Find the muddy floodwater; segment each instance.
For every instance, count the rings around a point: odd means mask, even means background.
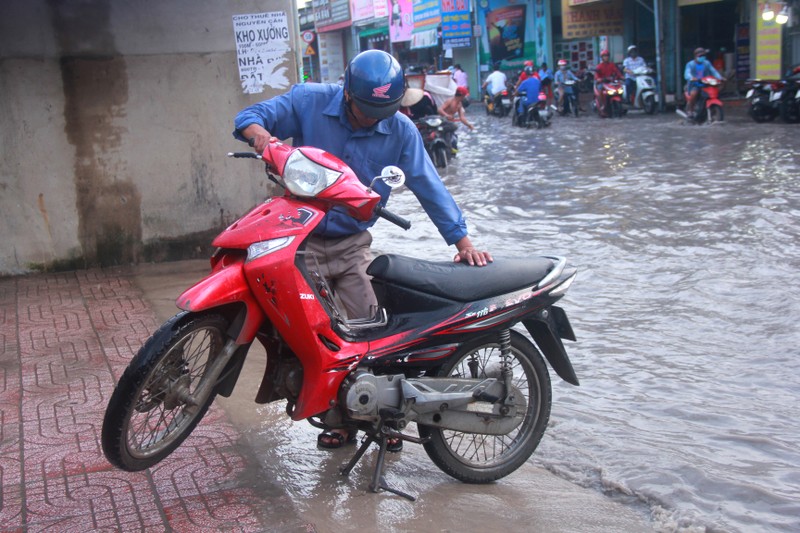
[[[567,256],[580,272],[564,301],[579,342],[566,344],[582,385],[576,388],[555,378],[552,422],[532,461],[574,483],[600,491],[635,508],[646,508],[658,530],[800,532],[800,227],[800,125],[753,123],[740,108],[729,108],[726,124],[687,127],[673,115],[633,115],[612,122],[592,116],[557,118],[546,131],[511,129],[507,121],[485,116],[481,107],[472,105],[468,114],[478,127],[474,133],[461,133],[461,152],[443,178],[465,212],[475,243],[490,250],[498,258],[544,253]],[[430,258],[449,258],[437,233],[416,208],[412,194],[406,191],[393,197],[388,207],[413,219],[415,228],[405,233],[382,223],[375,231],[375,248]]]
[[[740,107],[727,109],[726,124],[687,127],[673,114],[635,115],[612,121],[591,116],[557,118],[546,131],[511,129],[510,120],[487,117],[479,104],[467,110],[477,129],[460,135],[460,153],[442,177],[465,213],[474,243],[492,252],[496,260],[542,254],[567,256],[580,273],[562,302],[579,341],[565,343],[581,384],[574,388],[551,373],[555,393],[548,430],[530,462],[508,477],[486,487],[461,484],[436,469],[418,445],[388,459],[387,481],[420,498],[413,503],[389,494],[368,493],[374,452],[345,479],[337,471],[355,450],[318,451],[315,429],[305,422],[291,422],[278,403],[259,407],[251,402],[264,366],[247,367],[232,399],[220,401],[247,439],[254,460],[260,465],[245,482],[280,496],[280,506],[263,510],[278,531],[527,531],[800,532],[800,149],[800,125],[753,123]],[[373,228],[375,250],[437,260],[452,260],[452,254],[407,189],[394,192],[388,208],[412,221],[412,229],[405,232],[382,220]],[[190,271],[182,286],[156,289],[168,314],[174,311],[170,295],[203,275]]]

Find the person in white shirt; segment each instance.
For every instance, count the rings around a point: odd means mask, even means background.
[[[627,50],[629,55],[623,60],[623,71],[625,75],[625,82],[627,98],[631,99],[635,98],[636,86],[636,77],[634,74],[635,69],[643,67],[646,67],[646,61],[640,56],[638,56],[638,50],[636,45],[630,45]]]
[[[489,95],[493,97],[497,94],[506,89],[507,83],[507,77],[500,69],[499,64],[496,64],[493,71],[486,79],[482,85],[482,89],[487,89]]]

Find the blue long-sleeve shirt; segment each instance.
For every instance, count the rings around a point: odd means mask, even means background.
[[[347,119],[343,89],[337,85],[307,83],[293,86],[286,94],[252,105],[236,115],[234,137],[246,142],[240,131],[252,124],[259,124],[274,136],[283,139],[291,137],[295,146],[311,146],[325,150],[348,164],[362,183],[369,185],[385,166],[396,165],[406,173],[406,184],[414,194],[449,246],[467,235],[466,223],[460,210],[441,180],[425,150],[417,129],[409,118],[399,113],[380,121],[371,127],[354,130]],[[357,220],[341,210],[334,208],[316,230],[315,234],[332,238],[350,235],[367,229],[375,223],[377,218],[364,222]],[[374,188],[382,197],[381,205],[386,205],[391,189],[379,181]]]
[[[685,68],[684,77],[687,82],[693,78],[700,80],[699,79],[710,74],[711,75],[717,78],[721,78],[721,76],[717,70],[713,66],[711,62],[706,59],[702,60],[703,61],[692,60],[687,63]]]

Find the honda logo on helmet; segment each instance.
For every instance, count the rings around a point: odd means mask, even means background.
[[[390,96],[385,93],[391,88],[391,83],[384,85],[373,89],[372,97],[377,98],[390,99]]]

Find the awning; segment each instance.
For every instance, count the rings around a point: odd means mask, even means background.
[[[359,32],[359,37],[364,38],[382,34],[388,35],[389,29],[387,25],[386,27],[382,27],[370,28],[363,30]]]

